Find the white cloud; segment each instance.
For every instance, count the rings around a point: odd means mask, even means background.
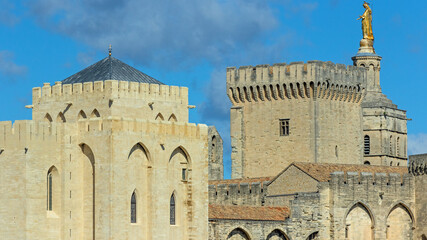
[[[27,67],[16,64],[13,60],[14,59],[14,55],[12,52],[8,51],[0,51],[0,74],[11,80],[14,80],[18,77],[23,77],[27,72]]]
[[[176,1],[158,0],[160,1],[142,0],[105,1],[93,0],[68,1],[39,0],[28,2],[32,12],[42,25],[55,31],[63,33],[98,49],[106,49],[110,42],[118,52],[146,65],[154,63],[179,64],[190,59],[207,59],[211,62],[217,62],[221,61],[237,49],[242,49],[249,44],[259,40],[259,35],[277,26],[277,21],[272,11],[264,1],[260,0],[247,1],[243,0],[224,1],[222,0]]]
[[[12,1],[8,0],[0,0],[0,23],[4,24],[7,26],[13,26],[19,22],[20,20],[18,16],[14,13],[15,8],[15,4]]]
[[[120,58],[124,56],[144,65],[161,65],[162,69],[187,67],[203,61],[218,65],[240,56],[244,52],[256,49],[264,49],[268,52],[270,48],[286,48],[280,36],[273,39],[268,39],[270,43],[266,44],[266,36],[279,26],[279,17],[276,10],[266,1],[262,0],[200,0],[196,1],[184,0],[180,1],[162,0],[78,0],[74,1],[40,0],[35,0],[27,2],[32,14],[42,26],[71,37],[90,46],[106,51],[109,44],[113,45],[114,51]],[[316,3],[285,0],[286,10],[291,14],[303,14],[308,15],[317,7]],[[281,33],[282,37],[288,33]]]
[[[423,133],[418,133],[420,134],[408,134],[408,154],[411,155],[418,154],[422,154],[427,153],[427,134]]]

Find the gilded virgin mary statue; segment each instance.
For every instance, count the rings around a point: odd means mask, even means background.
[[[362,19],[362,23],[363,39],[372,40],[373,42],[374,38],[372,28],[372,11],[370,7],[369,8],[369,3],[365,2],[364,2],[363,6],[365,9],[365,10],[364,14],[360,16],[357,20],[358,20]]]

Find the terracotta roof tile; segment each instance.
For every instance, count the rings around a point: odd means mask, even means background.
[[[226,184],[226,185],[233,184],[252,183],[260,182],[260,183],[272,181],[273,177],[263,177],[261,178],[252,178],[234,179],[217,180],[213,180],[209,181],[209,185],[213,185]]]
[[[342,164],[315,163],[301,163],[297,162],[292,164],[318,181],[322,182],[326,182],[330,180],[330,175],[334,172],[360,172],[358,173],[365,172],[374,174],[377,173],[384,173],[388,174],[393,173],[403,174],[408,173],[408,167],[400,167],[380,166],[364,165]]]
[[[244,206],[230,205],[226,206],[222,205],[209,205],[209,219],[214,219],[237,220],[245,220],[268,221],[283,221],[290,216],[290,211],[288,207],[278,207],[256,206]]]

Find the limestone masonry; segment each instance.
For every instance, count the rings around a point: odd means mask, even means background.
[[[427,239],[427,154],[407,157],[407,114],[384,95],[380,85],[380,57],[371,46],[365,44],[353,59],[353,66],[315,61],[227,68],[227,92],[230,102],[232,179],[224,179],[223,140],[214,126],[189,124],[188,88],[169,86],[109,56],[64,80],[33,89],[32,120],[0,123],[0,239],[11,240],[90,240],[154,239],[195,240],[312,240],[317,239],[356,240]]]

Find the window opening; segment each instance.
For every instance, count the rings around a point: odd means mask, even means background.
[[[280,136],[288,136],[290,132],[289,129],[289,125],[290,119],[281,119],[279,120],[280,126]]]
[[[183,181],[187,181],[187,170],[188,169],[184,168],[182,170],[182,179]]]
[[[173,193],[170,199],[170,225],[176,225],[176,217],[175,215],[176,211],[175,206],[176,208],[175,201],[175,197]]]
[[[135,223],[137,222],[136,211],[136,195],[134,191],[131,197],[131,223]]]
[[[48,175],[48,205],[47,209],[48,211],[52,211],[52,173],[51,171]]]
[[[365,135],[364,140],[364,153],[365,155],[369,155],[370,153],[370,137],[367,135]]]

